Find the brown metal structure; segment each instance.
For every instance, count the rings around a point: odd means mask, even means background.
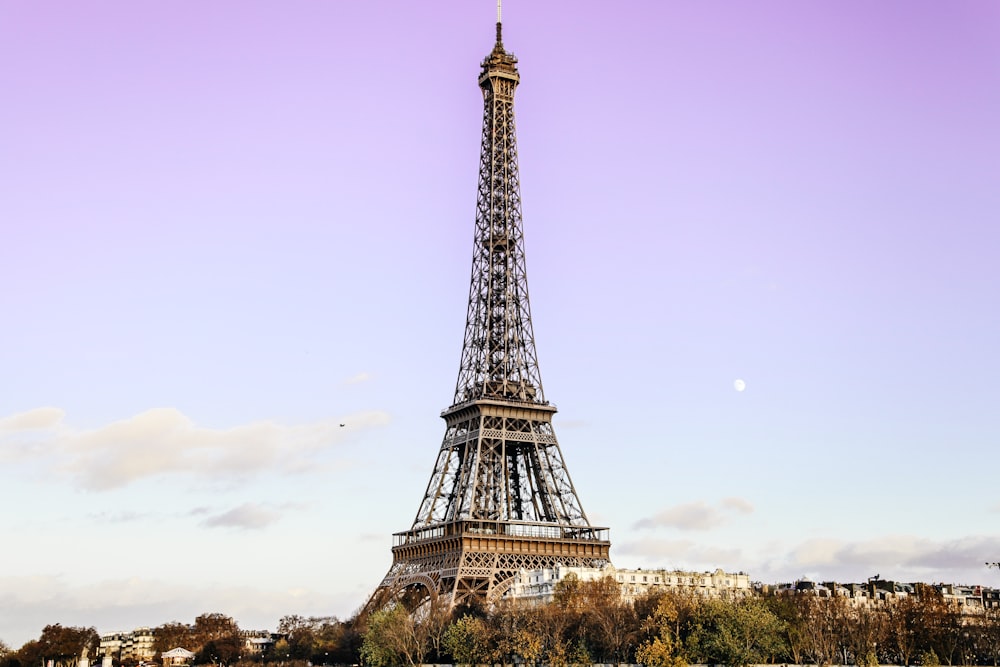
[[[445,595],[453,606],[474,597],[493,602],[506,591],[518,570],[566,565],[599,567],[609,561],[608,529],[590,526],[569,475],[550,420],[557,409],[545,400],[537,360],[527,289],[513,103],[519,79],[515,57],[503,49],[498,15],[495,47],[483,62],[479,83],[485,97],[471,285],[461,363],[452,406],[441,413],[447,426],[436,464],[411,529],[394,535],[393,564],[369,604],[379,605],[405,591],[415,591],[417,597]]]

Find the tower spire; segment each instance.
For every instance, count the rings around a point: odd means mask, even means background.
[[[484,60],[478,82],[484,101],[471,278],[460,366],[452,405],[442,413],[447,428],[431,477],[410,530],[394,535],[393,564],[368,607],[382,605],[386,598],[410,591],[417,597],[447,595],[452,605],[474,597],[494,601],[505,593],[518,570],[557,566],[600,567],[609,561],[608,529],[591,526],[572,483],[551,422],[556,409],[545,400],[539,372],[528,297],[514,113],[514,93],[520,79],[515,55],[505,52],[500,40],[500,4],[498,0],[497,43]]]

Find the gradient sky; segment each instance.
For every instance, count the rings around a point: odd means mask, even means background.
[[[0,638],[16,648],[54,622],[113,632],[222,611],[249,629],[273,629],[283,614],[350,616],[389,570],[391,533],[409,528],[434,464],[458,370],[471,259],[482,101],[475,79],[495,36],[492,0],[423,2],[0,0]],[[578,492],[593,524],[611,526],[613,562],[620,566],[744,570],[756,581],[891,579],[1000,585],[984,561],[1000,559],[1000,228],[1000,4],[990,0],[573,2],[510,0],[504,5],[504,44],[519,57],[522,80],[516,106],[528,267],[537,344],[546,394],[561,410],[553,422]]]

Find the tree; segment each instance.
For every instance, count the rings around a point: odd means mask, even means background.
[[[830,599],[822,598],[810,592],[801,592],[794,595],[795,606],[799,609],[799,615],[802,620],[802,633],[804,652],[817,667],[824,667],[833,663],[838,657],[840,626],[838,616],[840,599]]]
[[[240,659],[242,651],[242,642],[239,636],[228,636],[217,639],[211,639],[205,643],[196,657],[196,661],[200,663],[210,663],[214,665],[229,665],[235,663]]]
[[[43,651],[38,640],[30,640],[24,644],[18,650],[13,652],[5,661],[8,667],[35,667],[44,663]]]
[[[443,642],[445,648],[451,655],[455,663],[471,665],[488,662],[492,656],[490,631],[488,625],[481,617],[465,615],[452,623],[445,632]]]
[[[916,602],[912,596],[889,600],[886,608],[887,638],[889,643],[895,651],[896,657],[900,664],[909,665],[916,651],[919,629],[919,620]]]
[[[15,653],[4,640],[0,640],[0,667],[19,667],[19,664],[11,664],[15,661],[13,657]]]
[[[44,628],[38,640],[31,640],[7,658],[6,662],[11,665],[15,662],[23,667],[34,667],[50,660],[58,667],[74,667],[81,655],[93,653],[99,645],[100,639],[94,627],[67,627],[60,624],[50,624]]]
[[[306,660],[311,656],[315,637],[312,625],[306,618],[296,615],[286,615],[279,620],[277,632],[285,642],[280,648],[282,658],[301,659]],[[280,649],[276,645],[276,651]]]
[[[401,604],[390,608],[373,612],[368,619],[368,628],[361,647],[361,657],[364,663],[373,667],[389,667],[404,662],[412,667],[422,663],[427,651],[427,642],[414,619]]]
[[[687,661],[678,655],[676,645],[667,637],[656,637],[651,640],[644,641],[638,648],[635,655],[637,663],[650,667],[687,667]]]
[[[884,615],[879,611],[867,606],[861,606],[854,609],[848,620],[847,636],[849,641],[849,646],[855,662],[860,667],[874,667],[879,664],[878,655],[878,644],[885,645],[885,622]]]
[[[544,608],[532,606],[515,601],[506,601],[498,604],[491,619],[493,632],[493,660],[505,664],[516,662],[523,662],[528,665],[536,665],[542,657],[545,646],[545,632],[543,625]]]
[[[802,664],[805,658],[807,639],[805,629],[805,621],[802,616],[802,611],[797,601],[797,596],[793,593],[783,592],[763,599],[775,615],[782,621],[784,629],[783,633],[784,659],[790,660],[794,664]]]
[[[239,638],[239,627],[234,619],[221,613],[207,613],[197,616],[191,629],[193,641],[200,647],[212,640],[220,640],[234,637]]]
[[[655,607],[643,622],[644,628],[651,636],[642,641],[636,651],[636,661],[648,667],[686,667],[687,661],[682,654],[680,638],[680,630],[677,624],[680,612],[674,594],[657,595]]]
[[[428,653],[440,661],[445,633],[451,624],[453,616],[449,605],[443,596],[433,596],[413,612],[414,620],[416,624],[418,633],[426,643]]]
[[[592,636],[596,656],[602,658],[604,662],[612,661],[618,663],[629,660],[629,655],[638,635],[638,623],[633,605],[622,599],[620,586],[612,577],[605,577],[600,579],[587,582],[582,586],[585,608],[583,619],[585,626],[585,636]]]
[[[931,653],[949,665],[953,664],[954,655],[961,641],[964,632],[960,610],[955,604],[948,604],[939,588],[922,583],[915,586],[917,598],[917,613],[920,619],[920,624],[925,637],[924,641]]]
[[[541,642],[541,659],[548,667],[565,667],[569,662],[571,650],[571,638],[580,637],[584,604],[580,591],[579,583],[574,576],[571,585],[564,588],[560,597],[557,584],[556,597],[552,603],[539,608],[533,618],[535,622],[531,625],[521,629],[519,633],[521,641],[531,641],[536,639]]]
[[[190,640],[193,646],[189,649],[196,653],[196,661],[200,663],[206,663],[227,665],[237,661],[241,655],[243,646],[238,625],[234,619],[221,613],[208,613],[197,616],[191,628]]]
[[[193,632],[191,626],[178,622],[170,622],[157,627],[153,629],[154,639],[154,649],[158,655],[176,648],[184,648],[188,650],[193,650],[198,647],[194,644]]]
[[[783,623],[759,598],[746,598],[737,601],[709,600],[703,605],[697,628],[693,636],[693,642],[701,655],[708,662],[723,663],[731,667],[746,667],[751,664],[763,663],[770,656],[782,650]]]
[[[981,627],[977,637],[985,657],[992,660],[992,664],[996,667],[1000,661],[1000,607],[990,606],[985,608],[981,620]]]

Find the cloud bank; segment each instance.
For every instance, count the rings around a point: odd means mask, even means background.
[[[187,475],[213,480],[242,478],[267,472],[289,474],[315,469],[328,463],[329,452],[356,430],[380,426],[389,422],[387,413],[374,411],[302,425],[285,425],[270,421],[260,421],[225,429],[202,427],[174,408],[157,408],[90,430],[76,429],[66,423],[65,413],[57,408],[44,407],[0,419],[0,463],[37,464],[46,471],[67,475],[78,488],[91,491],[108,491],[148,478],[169,475]],[[341,423],[349,423],[352,428],[344,428]]]
[[[721,501],[718,507],[713,507],[701,501],[679,505],[665,509],[652,516],[641,519],[632,526],[636,529],[674,528],[684,531],[706,531],[724,525],[732,514],[749,514],[753,512],[753,506],[748,501],[738,498],[726,498]]]
[[[754,580],[770,583],[784,582],[804,578],[826,581],[854,582],[878,573],[883,578],[906,582],[987,584],[996,576],[984,567],[991,554],[1000,553],[1000,537],[977,535],[948,540],[934,540],[908,535],[895,535],[875,539],[851,541],[834,538],[812,539],[793,544],[771,544],[754,551],[737,546],[721,547],[690,540],[642,539],[616,543],[613,552],[645,567],[662,567],[669,569],[713,570],[717,568],[747,571]]]
[[[205,519],[202,523],[208,527],[222,527],[246,529],[261,529],[276,522],[280,517],[282,513],[276,509],[253,503],[246,503],[240,506]]]

